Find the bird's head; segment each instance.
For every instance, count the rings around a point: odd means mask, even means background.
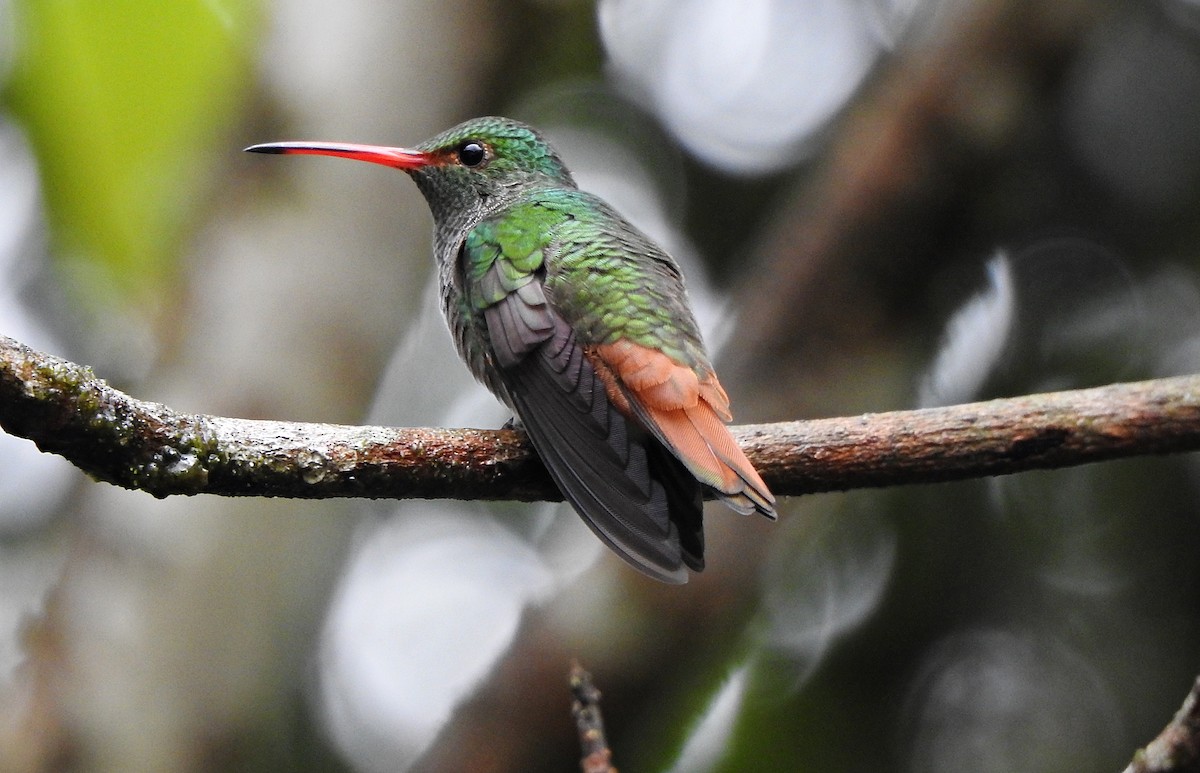
[[[484,117],[468,120],[411,149],[370,145],[296,141],[255,145],[245,150],[261,153],[326,155],[365,161],[401,169],[410,175],[421,189],[436,217],[450,213],[479,212],[502,206],[524,191],[538,187],[575,187],[570,173],[548,142],[532,127],[507,118]]]

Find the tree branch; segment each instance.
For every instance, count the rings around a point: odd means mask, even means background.
[[[44,451],[60,454],[96,479],[159,496],[206,493],[230,496],[430,498],[538,501],[562,499],[523,433],[512,430],[393,428],[249,420],[180,413],[162,405],[134,399],[97,378],[91,369],[42,353],[0,335],[0,425],[11,434],[33,440]],[[1075,465],[1128,456],[1200,450],[1200,376],[1186,376],[938,408],[816,420],[733,427],[733,433],[776,494],[786,495],[961,479]]]
[[[582,773],[617,773],[617,769],[612,766],[612,754],[606,738],[600,705],[601,693],[592,681],[592,676],[574,659],[571,666],[569,682],[573,698],[571,707],[581,745],[582,755],[580,766]]]
[[[1136,753],[1133,760],[1126,769],[1124,773],[1195,773],[1200,770],[1200,677],[1198,677],[1183,704],[1172,720],[1152,742]]]

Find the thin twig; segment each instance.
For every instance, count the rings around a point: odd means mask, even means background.
[[[580,766],[583,773],[617,773],[617,769],[610,764],[612,755],[606,739],[602,715],[599,704],[601,693],[593,684],[591,674],[582,668],[578,661],[572,661],[570,675],[570,686],[574,699],[572,703],[572,714],[575,719],[582,751]]]
[[[396,428],[261,421],[179,413],[163,405],[137,400],[109,386],[89,369],[33,350],[0,336],[0,424],[8,433],[33,440],[44,451],[60,454],[96,479],[159,496],[207,493],[227,496],[430,498],[537,501],[561,499],[523,432],[511,430]],[[772,489],[782,495],[943,481],[1083,464],[1121,457],[1200,450],[1200,376],[1186,376],[923,410],[735,427],[733,433]]]
[[[1180,709],[1172,720],[1152,742],[1135,754],[1125,773],[1200,773],[1200,677],[1198,677]]]

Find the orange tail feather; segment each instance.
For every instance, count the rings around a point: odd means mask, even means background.
[[[709,371],[702,379],[692,369],[677,363],[661,352],[623,340],[596,347],[595,352],[607,370],[606,386],[614,403],[641,417],[701,482],[713,489],[731,508],[743,513],[757,512],[775,518],[774,497],[725,426],[731,418],[728,397],[714,374]]]

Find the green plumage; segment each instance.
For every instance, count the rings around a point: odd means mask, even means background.
[[[544,278],[545,292],[558,312],[570,321],[580,341],[589,344],[611,343],[622,338],[662,351],[679,363],[697,369],[710,369],[694,320],[681,291],[682,280],[674,262],[654,244],[631,228],[602,200],[574,188],[533,189],[504,211],[479,223],[466,234],[464,251],[467,304],[475,314],[539,275]]]

